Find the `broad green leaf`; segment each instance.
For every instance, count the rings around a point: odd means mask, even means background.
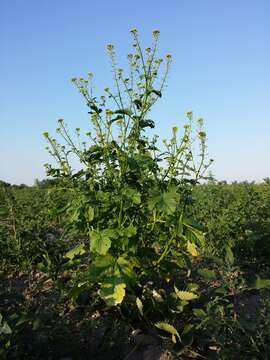
[[[101,287],[99,291],[99,294],[104,301],[105,301],[108,306],[115,306],[122,303],[123,300],[125,296],[125,291],[126,285],[123,281],[122,277],[117,275],[118,274],[115,274],[110,277],[104,279],[101,285]]]
[[[178,204],[180,199],[180,195],[177,193],[175,189],[173,189],[169,192],[163,193],[162,198],[162,204],[161,202],[162,207],[162,211],[163,211],[168,214],[170,214],[174,213],[175,210],[177,205]]]
[[[141,300],[139,300],[141,299],[137,297],[136,300],[136,304],[138,309],[141,316],[143,316],[143,305]]]
[[[111,229],[105,229],[100,231],[98,230],[94,230],[90,232],[90,247],[91,251],[95,252],[101,255],[105,255],[108,251],[111,245],[111,239],[115,237],[115,231]]]
[[[16,326],[17,327],[23,324],[28,322],[29,320],[25,314],[21,315],[16,323],[15,327]]]
[[[127,199],[132,202],[132,203],[137,205],[141,203],[141,194],[136,190],[132,188],[129,187],[125,189],[124,192],[123,192]]]
[[[77,210],[73,212],[70,218],[70,222],[74,222],[78,221],[79,217],[80,214],[78,210]]]
[[[42,262],[41,262],[36,265],[37,269],[43,272],[46,272],[47,268],[47,266]]]
[[[211,270],[206,268],[202,268],[197,270],[198,274],[204,278],[204,279],[208,280],[212,280],[216,279],[217,276],[214,270]]]
[[[105,230],[101,230],[101,232],[102,236],[112,238],[110,239],[114,239],[118,237],[118,234],[116,230],[114,229],[103,229]]]
[[[190,233],[192,235],[193,235],[195,242],[197,239],[198,245],[203,246],[205,243],[205,237],[204,233],[195,227],[198,224],[193,224],[190,220],[186,219],[183,219],[183,223]],[[188,238],[188,233],[187,231],[186,237]]]
[[[192,310],[194,315],[198,318],[200,319],[204,319],[207,315],[205,311],[201,309],[197,308],[196,308]]]
[[[137,229],[134,225],[130,224],[127,228],[124,229],[124,235],[129,238],[135,235],[136,235],[137,231]]]
[[[180,195],[176,192],[176,188],[175,187],[171,187],[171,189],[167,192],[162,193],[160,194],[156,194],[149,199],[148,202],[148,206],[151,211],[155,208],[169,215],[174,213],[176,209],[176,207],[180,200]]]
[[[64,258],[69,258],[67,259],[73,260],[74,257],[78,255],[83,255],[85,252],[85,246],[83,243],[79,245],[67,252],[64,256]]]
[[[10,327],[7,322],[4,322],[2,326],[1,324],[0,333],[8,335],[12,333],[12,331]]]
[[[95,259],[90,265],[89,268],[88,276],[90,281],[98,281],[100,277],[101,278],[110,274],[115,265],[115,261],[116,261],[111,255],[107,254],[106,255],[98,256]]]
[[[189,241],[187,243],[187,249],[188,253],[195,257],[199,255],[198,254],[197,248],[195,244]]]
[[[197,291],[199,287],[199,285],[195,283],[190,283],[188,284],[187,285],[187,290],[189,291],[193,291],[191,292],[196,291]]]
[[[184,327],[183,331],[182,332],[183,335],[187,334],[194,329],[194,325],[190,324],[186,324]]]
[[[192,227],[188,227],[189,232],[194,236],[193,241],[195,240],[196,241],[197,239],[197,243],[199,246],[203,246],[205,243],[205,238],[204,233],[199,230]]]
[[[94,218],[94,209],[91,207],[90,207],[86,210],[85,214],[85,217],[88,222],[91,222]]]
[[[117,261],[117,265],[120,273],[127,281],[135,281],[135,275],[133,271],[133,268],[134,266],[131,260],[127,258],[123,257],[119,257]]]
[[[176,342],[176,336],[180,341],[180,336],[178,332],[175,328],[175,327],[165,322],[158,322],[154,325],[159,329],[169,333],[172,335],[172,340],[175,344]]]
[[[258,277],[256,280],[255,284],[255,288],[258,289],[266,288],[270,288],[270,279],[262,279]]]
[[[134,193],[132,199],[133,203],[139,205],[141,202],[141,194],[139,193]]]
[[[178,298],[184,301],[189,301],[195,299],[199,298],[198,297],[198,295],[192,292],[188,291],[181,291],[176,288],[176,286],[174,286],[174,289],[176,294]]]
[[[233,265],[234,261],[234,256],[232,251],[230,247],[228,246],[227,245],[226,250],[225,260],[228,265]]]

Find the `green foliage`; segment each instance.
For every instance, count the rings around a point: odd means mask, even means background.
[[[8,323],[3,318],[2,314],[0,312],[0,355],[3,356],[4,356],[7,350],[9,349],[10,345],[10,336],[12,333],[12,331]]]
[[[165,322],[159,322],[154,325],[159,329],[169,333],[172,335],[172,342],[175,343],[176,343],[177,339],[180,340],[180,336],[177,330],[171,325]]]
[[[258,262],[265,265],[269,263],[270,254],[269,250],[270,228],[270,190],[269,183],[266,181],[260,184],[250,183],[234,183],[230,185],[222,183],[216,183],[200,185],[195,188],[193,193],[194,203],[189,209],[190,216],[195,218],[196,221],[203,225],[207,240],[207,245],[210,252],[221,256],[225,255],[227,246],[232,247],[234,251],[236,262],[247,266],[256,265]]]
[[[67,200],[66,195],[58,191],[48,190],[45,188],[8,186],[0,185],[0,242],[1,256],[0,263],[2,268],[16,267],[20,269],[27,269],[30,265],[39,263],[43,258],[45,254],[57,257],[57,253],[61,253],[63,246],[59,240],[62,230],[62,217],[60,210],[65,204]]]

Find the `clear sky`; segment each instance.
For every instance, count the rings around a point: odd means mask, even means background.
[[[193,110],[196,116],[204,118],[208,139],[208,152],[215,161],[212,170],[217,179],[234,180],[261,180],[270,174],[270,0],[142,0],[130,1],[124,0],[0,0],[0,179],[8,182],[32,184],[35,178],[45,178],[43,164],[50,161],[41,132],[48,131],[52,133],[57,126],[57,118],[64,118],[71,128],[87,129],[87,110],[79,94],[70,82],[71,77],[85,75],[89,70],[94,73],[97,85],[101,88],[107,85],[111,77],[109,65],[104,48],[108,42],[115,44],[121,61],[130,50],[131,40],[128,29],[135,27],[139,30],[143,44],[147,47],[153,29],[161,29],[160,46],[161,52],[173,54],[173,61],[166,91],[153,113],[157,126],[156,131],[163,136],[169,135],[169,127],[183,123],[185,111]]]

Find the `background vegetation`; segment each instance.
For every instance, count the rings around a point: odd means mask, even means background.
[[[1,182],[1,218],[0,222],[1,276],[0,302],[1,310],[1,336],[2,356],[6,353],[9,358],[19,358],[25,356],[32,358],[46,358],[50,353],[52,358],[70,355],[74,358],[87,358],[91,355],[101,359],[113,355],[115,359],[123,357],[137,345],[130,338],[133,327],[118,314],[108,314],[106,309],[98,313],[96,301],[83,294],[74,308],[67,295],[69,290],[66,286],[69,275],[63,266],[65,262],[63,256],[79,242],[79,238],[73,235],[63,236],[67,218],[57,211],[67,204],[67,196],[65,192],[56,192],[53,186],[50,182],[30,187],[9,185]],[[200,280],[209,317],[204,320],[203,329],[198,326],[199,336],[204,344],[199,346],[202,355],[210,345],[214,354],[220,348],[218,355],[208,354],[209,358],[236,358],[240,355],[244,358],[267,359],[269,355],[269,293],[266,288],[244,292],[243,281],[252,287],[256,281],[259,288],[269,284],[262,280],[270,276],[269,263],[269,224],[270,184],[268,180],[261,184],[247,183],[226,184],[214,182],[197,186],[193,194],[193,204],[189,210],[197,221],[202,224],[206,239],[207,253],[224,257],[228,245],[233,249],[235,256],[233,268],[225,270],[222,286],[228,287],[230,281],[235,282],[237,310],[241,327],[237,328],[232,315],[223,312],[213,300],[211,293],[217,285],[212,273],[204,269],[216,269],[212,259],[196,258],[193,268],[201,267]],[[198,339],[192,346],[193,351],[198,351]],[[79,356],[77,350],[83,346],[84,354]],[[204,317],[206,313],[204,308],[198,315]],[[74,329],[78,325],[79,329],[74,338]],[[93,336],[92,340],[84,342],[89,335]],[[230,293],[228,306],[233,302]],[[142,343],[141,348],[146,349],[146,344]],[[126,331],[123,337],[122,325]]]

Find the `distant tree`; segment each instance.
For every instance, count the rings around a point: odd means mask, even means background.
[[[0,180],[0,187],[10,187],[11,185],[11,184],[6,182],[2,180]]]
[[[42,180],[35,179],[34,184],[35,187],[44,188],[49,188],[54,185],[55,185],[57,181],[55,179],[51,179],[47,178]]]

